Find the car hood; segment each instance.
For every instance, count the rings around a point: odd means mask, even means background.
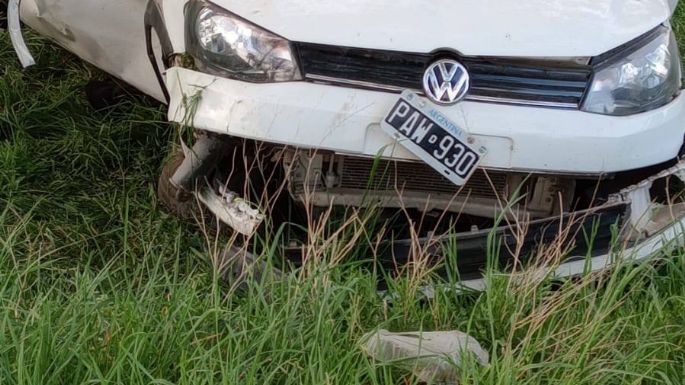
[[[257,24],[290,40],[296,41],[368,48],[418,52],[428,52],[443,48],[453,49],[465,55],[541,57],[593,56],[603,53],[648,31],[669,18],[675,5],[675,0],[404,0],[214,0],[213,2]]]

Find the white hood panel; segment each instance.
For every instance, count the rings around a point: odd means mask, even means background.
[[[352,0],[214,0],[215,3],[259,25],[293,41],[299,41],[357,47],[417,52],[428,52],[441,48],[451,48],[465,55],[539,57],[593,56],[603,53],[644,33],[668,19],[674,8],[674,0]]]

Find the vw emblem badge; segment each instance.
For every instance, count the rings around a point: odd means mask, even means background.
[[[460,63],[455,60],[449,59],[441,59],[431,64],[425,72],[423,80],[423,86],[426,96],[434,102],[443,105],[454,105],[465,97],[470,87],[470,77],[465,67]]]

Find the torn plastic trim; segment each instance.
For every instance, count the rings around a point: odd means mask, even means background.
[[[184,159],[169,181],[177,188],[189,192],[193,192],[201,179],[203,179],[216,165],[221,156],[229,152],[231,144],[224,136],[209,134],[204,134],[198,136],[194,145],[190,149],[182,140],[181,145],[183,149]]]
[[[660,214],[665,209],[671,213],[677,213],[682,211],[682,204],[669,204],[665,205],[654,202],[651,195],[651,190],[655,182],[673,176],[677,177],[681,181],[685,183],[685,160],[681,160],[675,165],[659,173],[623,190],[618,194],[610,198],[615,201],[631,202],[630,222],[633,233],[628,235],[632,237],[649,236],[661,230],[664,224],[659,222],[665,221]]]
[[[680,217],[678,221],[667,227],[662,232],[647,239],[642,242],[619,253],[609,253],[589,258],[583,258],[564,263],[553,269],[547,268],[539,270],[540,276],[547,276],[558,279],[575,277],[587,274],[599,272],[610,268],[618,263],[627,262],[638,263],[647,260],[663,249],[682,246],[685,239],[685,217]],[[485,291],[488,287],[486,279],[473,279],[460,282],[459,290]],[[423,291],[427,297],[431,297],[430,288]]]
[[[233,192],[224,187],[220,187],[218,192],[208,186],[200,189],[196,194],[199,200],[222,222],[226,224],[235,231],[243,235],[248,236],[253,235],[266,217],[262,214],[248,202],[243,199]]]
[[[36,64],[35,60],[29,50],[26,44],[21,31],[20,14],[19,9],[21,0],[9,0],[7,13],[8,23],[8,30],[13,47],[23,67],[26,68]]]
[[[557,279],[574,277],[602,271],[622,263],[630,262],[637,263],[648,260],[664,249],[670,249],[685,245],[685,210],[681,210],[682,204],[663,205],[652,201],[650,193],[650,189],[657,180],[673,176],[685,183],[685,160],[681,160],[674,166],[623,190],[612,196],[606,206],[627,203],[627,215],[630,221],[624,230],[623,236],[627,246],[622,250],[612,250],[590,257],[580,255],[570,257],[567,261],[557,266],[540,267],[537,271],[540,277],[549,277]],[[460,281],[457,291],[484,291],[489,287],[486,279],[480,278]],[[434,288],[427,287],[422,290],[423,295],[430,299],[433,295]],[[637,240],[627,239],[636,231],[640,232],[641,238]],[[664,211],[672,214],[665,217]]]
[[[383,254],[380,260],[390,266],[399,263],[409,262],[414,251],[420,251],[434,261],[442,259],[446,250],[456,250],[456,261],[452,266],[456,266],[462,280],[481,276],[481,272],[488,267],[489,259],[494,255],[501,266],[527,264],[535,253],[539,244],[551,244],[563,233],[566,237],[564,243],[576,245],[574,252],[578,255],[596,255],[607,252],[615,240],[615,228],[620,228],[626,219],[630,206],[623,202],[617,202],[590,209],[559,216],[530,221],[520,227],[513,225],[505,225],[493,228],[420,239],[418,247],[413,240],[398,240],[392,243],[391,251],[392,255]],[[587,234],[595,234],[591,242],[587,242]]]
[[[421,383],[434,384],[458,384],[460,377],[460,367],[469,356],[482,366],[489,365],[489,354],[476,339],[465,333],[456,330],[427,332],[422,331],[414,332],[401,332],[393,333],[382,329],[366,334],[361,338],[362,350],[377,363],[383,365],[392,364],[402,368],[407,371],[412,372]]]
[[[251,236],[257,229],[266,217],[259,210],[223,185],[216,187],[209,185],[207,178],[215,167],[222,156],[230,151],[231,144],[225,136],[209,134],[201,134],[197,136],[195,143],[191,149],[181,140],[181,144],[185,158],[168,181],[179,191],[192,194],[201,202],[221,221],[240,234]]]
[[[678,246],[682,247],[685,241],[685,215],[657,234],[620,252],[610,252],[589,258],[585,257],[579,257],[554,267],[545,267],[535,270],[535,276],[541,280],[545,278],[560,279],[571,278],[600,272],[622,263],[638,263],[647,261],[663,249],[670,249]],[[456,287],[440,286],[442,287],[425,286],[421,287],[420,292],[423,297],[429,299],[435,298],[435,290],[449,290],[456,293],[481,292],[488,290],[488,280],[484,278],[461,280]],[[385,290],[379,293],[384,300],[393,301],[393,296]],[[513,279],[516,275],[510,275]]]
[[[652,200],[650,190],[656,181],[673,176],[685,183],[685,160],[681,160],[676,165],[619,192],[611,196],[607,203],[594,209],[596,213],[609,209],[622,208],[625,219],[619,241],[618,246],[623,245],[623,249],[614,250],[610,248],[590,256],[576,253],[569,256],[563,263],[553,266],[544,266],[536,268],[534,273],[541,279],[547,277],[555,279],[571,278],[602,271],[622,263],[637,263],[647,261],[661,251],[685,246],[685,204],[660,204]],[[488,280],[483,278],[467,278],[459,282],[456,287],[441,287],[441,289],[456,291],[457,293],[472,291],[485,291],[488,287]],[[423,287],[421,293],[425,298],[433,298],[436,287]],[[486,237],[493,229],[480,231],[471,235]],[[392,300],[392,296],[386,292],[380,292],[384,298]],[[450,241],[445,236],[432,242]],[[426,238],[420,242],[429,242]]]

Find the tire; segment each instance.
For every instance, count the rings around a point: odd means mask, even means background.
[[[192,194],[180,190],[171,183],[170,179],[184,160],[184,153],[179,149],[172,156],[168,158],[163,168],[158,181],[157,190],[157,195],[160,202],[173,214],[182,219],[188,220],[197,218],[201,211],[197,201]]]

